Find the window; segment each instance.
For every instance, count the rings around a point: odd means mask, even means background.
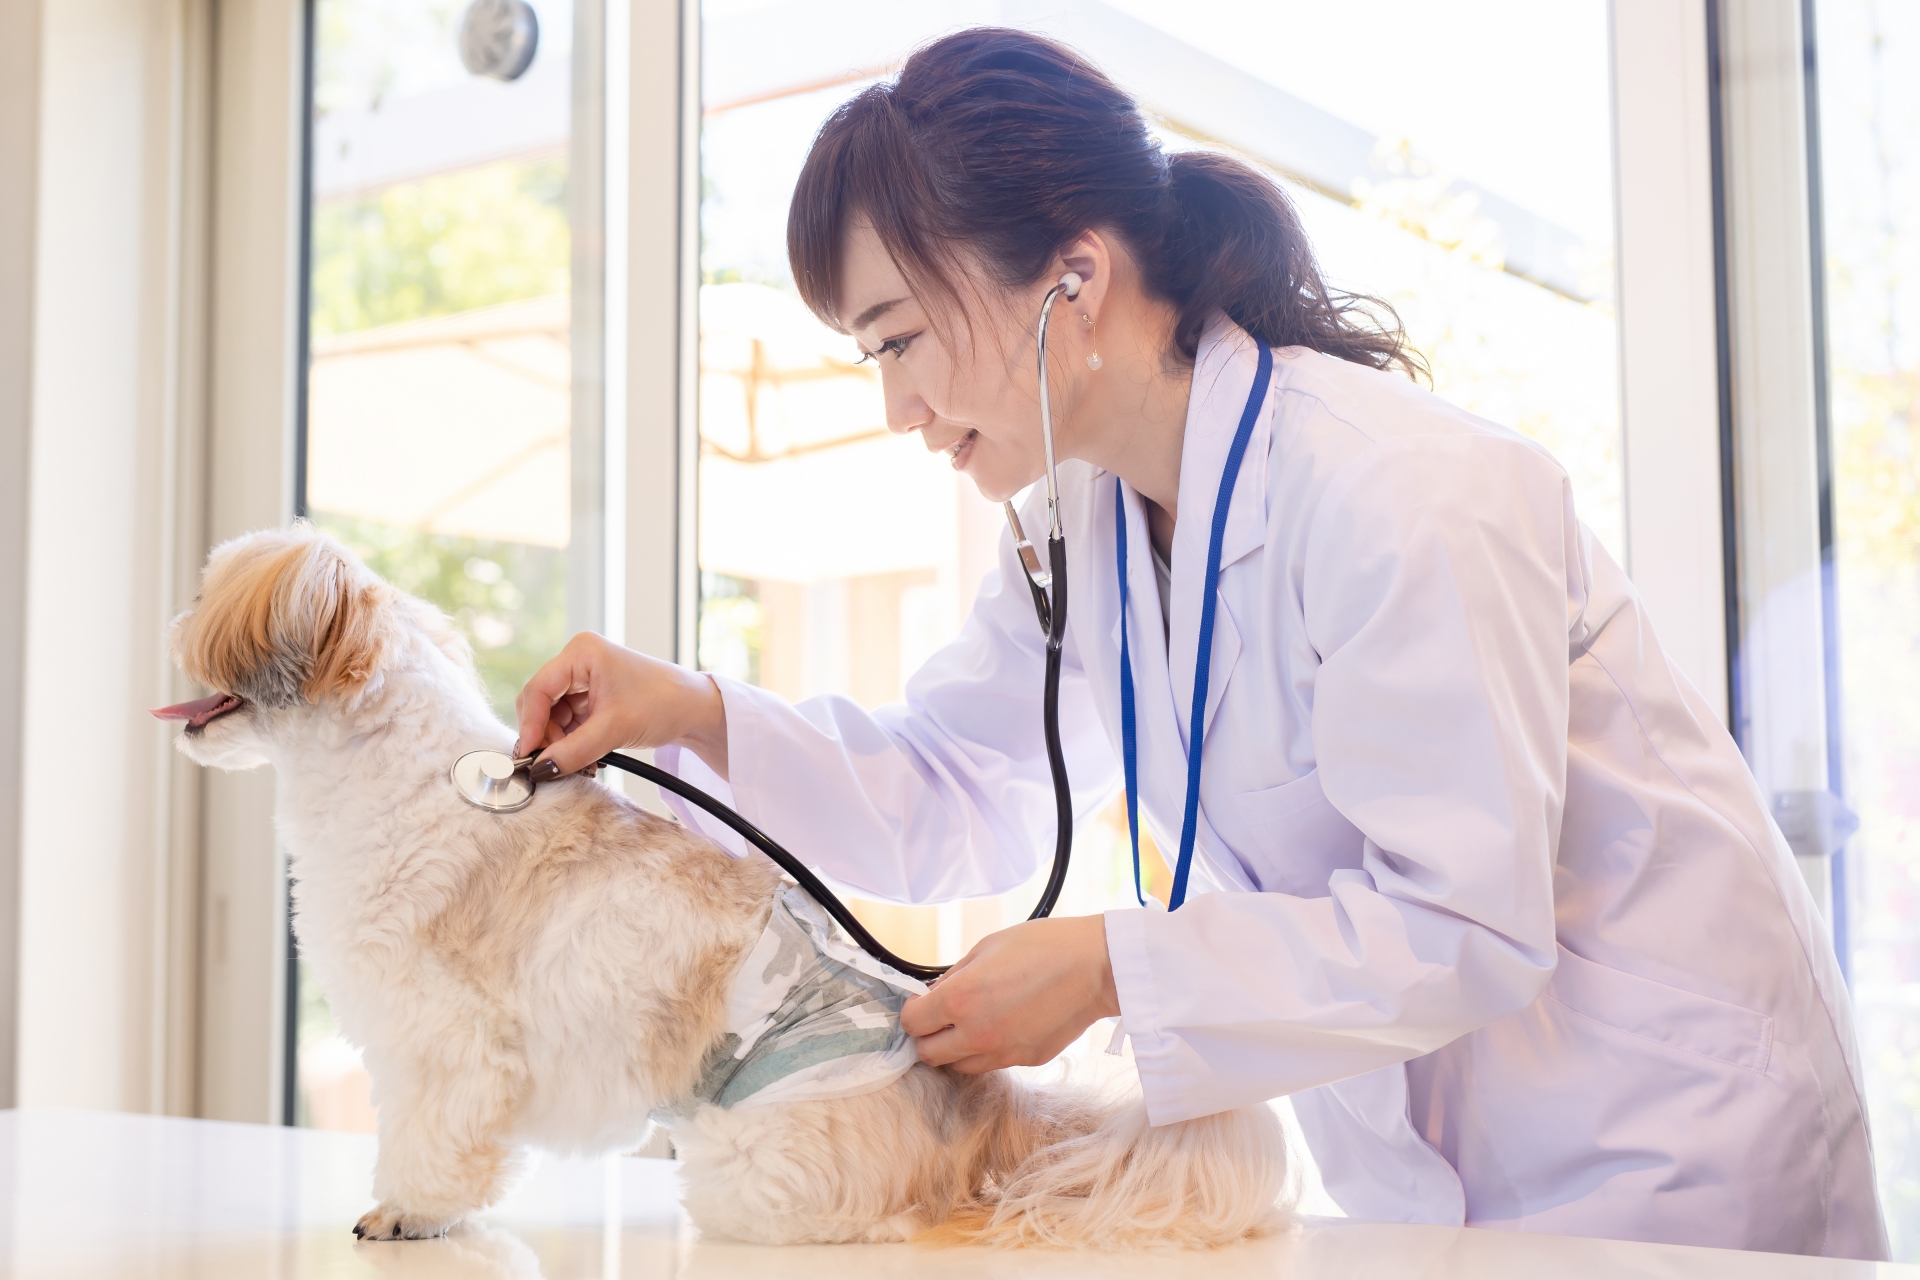
[[[300,509],[398,585],[441,604],[472,641],[489,691],[504,713],[527,674],[573,630],[602,623],[602,312],[600,7],[592,1],[314,0]],[[1366,8],[1194,0],[1096,0],[1065,11],[996,5],[992,19],[1030,26],[1076,45],[1140,97],[1170,147],[1230,146],[1290,187],[1333,282],[1392,301],[1430,364],[1439,394],[1544,441],[1569,468],[1582,515],[1617,556],[1624,542],[1614,328],[1606,5],[1487,2],[1438,10],[1406,0]],[[696,643],[700,664],[797,698],[834,691],[877,705],[960,626],[1003,533],[1001,514],[915,442],[886,432],[875,372],[801,306],[785,267],[787,197],[813,132],[830,109],[967,13],[819,0],[704,0],[700,181]],[[368,1128],[365,1076],[310,980],[297,978],[292,1109],[303,1124]],[[915,958],[948,959],[1029,910],[1037,884],[995,899],[922,909],[867,903],[857,907],[888,944]],[[1090,912],[1130,898],[1124,817],[1118,804],[1081,830],[1063,911]],[[488,16],[490,40],[463,65],[462,24]],[[1147,840],[1148,889],[1164,893],[1170,876]]]
[[[1622,456],[1616,383],[1607,7],[1604,3],[1332,6],[1295,2],[1248,5],[1212,0],[1118,0],[1053,10],[1001,5],[990,20],[1031,27],[1077,47],[1142,100],[1171,148],[1226,144],[1272,171],[1295,195],[1324,266],[1337,285],[1390,300],[1431,365],[1440,395],[1545,442],[1570,470],[1581,515],[1623,561]],[[999,513],[918,444],[886,433],[876,373],[800,304],[786,264],[784,226],[790,195],[812,135],[835,105],[895,67],[913,47],[963,23],[955,9],[751,0],[705,0],[700,290],[699,655],[702,665],[797,698],[837,692],[871,705],[899,698],[903,679],[962,622],[1005,527]],[[954,960],[977,938],[1024,916],[1038,892],[1030,885],[1001,898],[938,908],[856,907],[888,945],[916,959]],[[1117,803],[1080,833],[1064,911],[1088,912],[1131,900],[1124,813]],[[1147,848],[1150,884],[1164,893],[1169,876]]]
[[[1835,862],[1845,928],[1838,938],[1849,966],[1883,1202],[1897,1260],[1920,1261],[1920,466],[1914,433],[1920,428],[1920,9],[1870,0],[1820,0],[1813,6],[1818,64],[1818,187],[1823,211],[1831,517],[1831,576],[1838,637],[1841,768],[1833,783],[1859,818],[1859,827]]]
[[[599,278],[595,154],[596,77],[574,46],[591,53],[593,2],[493,0],[313,0],[307,291],[307,350],[302,513],[359,552],[379,575],[441,606],[471,643],[493,705],[508,720],[521,683],[577,629],[599,625]],[[296,979],[291,1118],[319,1128],[372,1130],[367,1077],[303,965]]]

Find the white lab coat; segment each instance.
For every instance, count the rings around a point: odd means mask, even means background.
[[[1546,451],[1392,375],[1293,347],[1281,350],[1228,513],[1208,703],[1194,895],[1181,910],[1119,909],[1106,915],[1109,953],[1151,1120],[1161,1124],[1289,1094],[1329,1192],[1354,1217],[1884,1259],[1849,1002],[1803,881],[1731,737],[1661,648],[1630,582],[1575,516],[1566,475]],[[919,903],[1006,891],[1029,878],[1052,849],[1054,819],[1040,732],[1041,636],[1009,543],[961,635],[909,681],[906,702],[868,712],[838,696],[800,704],[724,679],[733,802],[808,861],[867,894]],[[1170,644],[1164,637],[1141,498],[1127,492],[1141,812],[1164,850],[1177,847],[1185,793],[1187,729],[1208,534],[1224,458],[1255,373],[1248,335],[1222,319],[1202,339],[1187,422],[1172,565]],[[1079,810],[1092,811],[1118,786],[1119,702],[1113,476],[1073,462],[1059,467],[1072,585],[1060,715]],[[692,755],[664,751],[667,767],[728,794]],[[1045,528],[1037,496],[1023,521]]]

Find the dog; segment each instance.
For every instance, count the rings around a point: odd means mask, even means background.
[[[931,1240],[1089,1247],[1212,1246],[1270,1232],[1284,1222],[1290,1181],[1279,1118],[1264,1105],[1152,1128],[1139,1099],[1027,1083],[1004,1071],[971,1076],[919,1064],[893,1018],[893,1077],[853,1095],[727,1106],[703,1099],[702,1084],[737,1044],[738,979],[779,922],[813,928],[825,917],[762,856],[735,857],[682,825],[649,813],[598,781],[576,776],[541,785],[528,807],[506,815],[469,806],[448,779],[452,761],[477,748],[511,752],[515,736],[490,710],[467,646],[435,607],[391,588],[339,543],[304,524],[241,536],[212,551],[197,600],[170,629],[175,662],[213,695],[155,713],[184,722],[177,746],[203,766],[280,771],[276,823],[290,856],[296,938],[346,1037],[363,1049],[378,1112],[377,1203],[353,1228],[365,1240],[435,1238],[509,1191],[533,1149],[582,1155],[634,1149],[658,1119],[672,1127],[689,1215],[705,1234],[764,1244]]]

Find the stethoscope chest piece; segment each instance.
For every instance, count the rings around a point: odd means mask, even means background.
[[[475,807],[495,813],[510,813],[526,807],[533,799],[534,787],[525,764],[504,753],[491,750],[479,750],[462,755],[451,768],[451,780],[462,799]]]

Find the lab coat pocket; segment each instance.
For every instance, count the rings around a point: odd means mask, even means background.
[[[1546,994],[1568,1008],[1620,1032],[1765,1076],[1771,1056],[1775,1020],[1743,1007],[1591,962],[1560,945],[1556,970]]]
[[[1212,825],[1231,845],[1236,857],[1262,891],[1309,897],[1327,896],[1333,870],[1361,867],[1364,836],[1326,799],[1316,769],[1301,777],[1274,787],[1231,795]]]

